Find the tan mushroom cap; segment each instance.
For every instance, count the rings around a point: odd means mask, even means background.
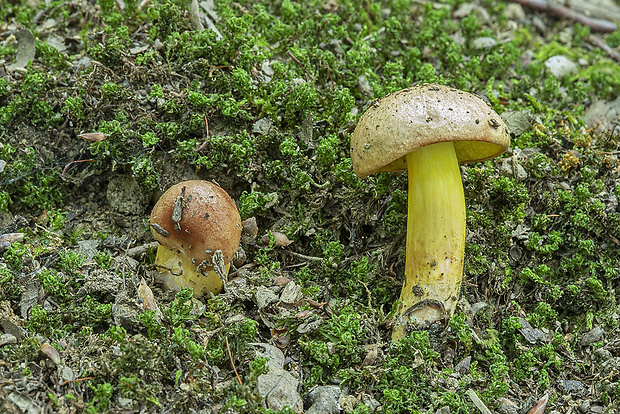
[[[211,265],[212,253],[218,250],[222,251],[225,264],[229,263],[239,246],[241,231],[241,222],[239,213],[234,202],[225,190],[210,181],[192,180],[179,183],[169,188],[161,197],[152,210],[150,221],[152,234],[159,243],[167,247],[178,251],[195,260],[197,265],[204,261]],[[172,219],[176,204],[178,212],[181,206],[181,218],[177,223]]]
[[[420,147],[440,142],[453,141],[459,164],[469,163],[491,159],[501,154],[510,146],[510,136],[506,126],[500,116],[481,99],[473,94],[437,84],[426,84],[412,87],[390,94],[378,101],[373,102],[360,119],[351,139],[351,155],[354,171],[362,179],[373,173],[383,171],[397,172],[407,169],[405,155]]]

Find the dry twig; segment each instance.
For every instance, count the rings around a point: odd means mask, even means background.
[[[206,136],[204,142],[195,150],[198,152],[199,152],[205,148],[208,142],[210,137],[209,130],[209,126],[206,114],[204,114],[205,127],[206,131]]]
[[[72,166],[79,163],[88,162],[93,162],[96,160],[92,159],[85,159],[83,160],[79,160],[73,161],[67,164],[63,169],[61,176],[62,178],[67,173],[71,166]]]
[[[84,378],[80,378],[72,380],[67,380],[60,384],[60,386],[63,386],[70,383],[74,383],[89,380],[93,380],[96,378],[94,377],[82,377]]]
[[[322,262],[324,259],[320,257],[309,256],[299,253],[287,250],[278,250],[278,252],[280,252],[288,254],[294,257],[300,258],[300,259],[308,261],[318,262]]]
[[[511,1],[532,9],[542,11],[553,15],[560,18],[572,20],[589,27],[592,31],[606,33],[614,32],[617,28],[616,24],[607,20],[588,17],[573,10],[563,6],[553,4],[545,0],[513,0]]]
[[[595,36],[590,34],[584,39],[589,43],[599,48],[615,61],[620,62],[620,54],[614,50],[601,39]]]

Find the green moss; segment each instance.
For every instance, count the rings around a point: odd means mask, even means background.
[[[59,114],[55,113],[53,107],[48,103],[43,94],[48,88],[51,79],[46,75],[31,70],[23,79],[19,90],[14,93],[8,103],[0,110],[0,125],[5,125],[19,117],[27,117],[34,125],[53,125],[61,119]]]
[[[133,400],[148,402],[150,407],[157,407],[157,409],[163,408],[158,398],[153,395],[157,392],[157,387],[153,384],[147,384],[136,375],[135,374],[127,377],[120,377],[118,387],[121,395],[125,398]]]
[[[170,322],[173,327],[177,327],[187,322],[194,320],[197,317],[191,313],[192,306],[191,301],[193,293],[190,288],[183,289],[175,295],[175,299],[169,306],[164,308],[163,313]]]
[[[92,385],[90,386],[93,392],[93,397],[91,401],[86,408],[85,412],[91,414],[95,413],[106,412],[108,409],[113,392],[113,386],[109,383],[103,383],[94,386]]]
[[[363,331],[360,321],[360,315],[348,306],[343,308],[329,319],[312,338],[300,338],[299,343],[301,348],[308,358],[307,366],[311,367],[312,376],[309,385],[313,383],[324,383],[333,375],[339,376],[338,370],[360,363],[364,354],[361,341]]]
[[[63,335],[60,329],[61,325],[60,319],[58,314],[52,314],[38,305],[31,309],[30,314],[30,318],[25,325],[27,330],[32,333],[37,333],[46,337],[61,338]]]
[[[66,69],[69,65],[62,53],[49,44],[37,40],[36,45],[36,55],[40,62],[49,67],[58,70]]]
[[[82,266],[84,262],[84,257],[83,255],[71,250],[59,252],[59,256],[60,260],[58,266],[62,270],[70,274],[75,274]]]
[[[271,205],[277,201],[275,193],[267,194],[258,191],[254,191],[250,193],[246,192],[242,193],[239,200],[239,207],[241,218],[246,219],[265,211],[267,205]]]
[[[110,269],[113,263],[113,260],[111,256],[108,252],[102,251],[98,251],[93,258],[97,265],[106,270]]]
[[[470,328],[467,324],[464,314],[460,313],[453,316],[449,321],[449,325],[452,330],[457,341],[464,346],[466,351],[468,351],[472,348],[473,340]]]
[[[3,258],[9,269],[15,272],[21,271],[24,265],[24,260],[28,255],[28,249],[21,242],[15,242],[10,244],[6,249],[3,254]]]
[[[57,299],[64,301],[66,300],[67,291],[64,285],[64,281],[62,277],[56,272],[52,270],[47,269],[43,269],[37,276],[46,292],[52,295]]]
[[[17,300],[21,294],[21,289],[15,281],[14,272],[5,267],[0,267],[0,300]]]
[[[503,325],[505,330],[504,335],[506,341],[514,346],[513,350],[515,354],[511,368],[511,373],[513,378],[518,381],[524,381],[533,380],[537,382],[540,389],[544,389],[550,385],[550,376],[558,374],[562,366],[563,359],[557,351],[566,346],[565,341],[561,334],[556,334],[548,343],[536,344],[532,345],[523,340],[521,336],[518,332],[522,325],[516,318],[512,318],[505,321]]]
[[[431,388],[426,385],[428,375],[426,370],[435,364],[439,354],[433,351],[429,341],[428,332],[422,331],[413,333],[392,345],[390,354],[386,357],[383,365],[385,370],[377,385],[378,390],[383,393],[383,410],[387,413],[416,413],[425,405],[425,401],[431,401]]]
[[[101,93],[104,99],[108,100],[111,102],[122,100],[126,97],[128,92],[120,85],[113,82],[102,84],[101,89]]]

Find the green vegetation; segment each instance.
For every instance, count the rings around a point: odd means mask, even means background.
[[[10,232],[25,232],[24,240],[0,247],[0,305],[9,307],[26,330],[23,340],[0,347],[1,371],[9,377],[55,378],[57,368],[41,363],[40,345],[47,340],[80,378],[66,386],[46,388],[48,405],[59,411],[105,412],[114,409],[181,412],[218,407],[240,413],[267,412],[257,391],[258,376],[268,371],[267,361],[257,357],[252,342],[276,342],[293,362],[284,368],[301,374],[303,394],[317,385],[337,383],[352,396],[373,396],[387,413],[417,413],[449,407],[452,414],[476,411],[467,391],[472,388],[489,408],[496,409],[502,396],[556,394],[559,379],[579,379],[589,388],[593,371],[600,382],[591,397],[613,410],[620,406],[619,376],[597,371],[603,357],[591,352],[592,345],[604,349],[604,343],[586,344],[579,340],[595,326],[616,336],[620,253],[619,132],[588,130],[583,123],[584,102],[619,97],[620,67],[586,41],[589,28],[562,23],[544,40],[532,25],[513,26],[504,14],[504,2],[482,1],[490,20],[475,12],[455,19],[461,0],[422,4],[416,1],[216,1],[215,30],[195,30],[184,0],[153,0],[142,9],[138,0],[97,0],[88,20],[76,19],[77,4],[57,0],[34,8],[25,0],[0,5],[0,20],[28,27],[36,38],[36,59],[23,71],[0,78],[0,221],[6,227],[17,214],[28,219]],[[376,98],[421,82],[436,82],[478,93],[498,112],[529,110],[533,125],[513,139],[512,151],[501,159],[462,167],[468,226],[464,283],[459,311],[444,327],[412,333],[396,344],[388,342],[392,308],[401,288],[407,206],[406,177],[380,173],[361,181],[353,174],[349,154],[350,132],[363,111]],[[256,216],[259,228],[258,243],[244,246],[249,258],[227,294],[203,299],[202,310],[188,292],[162,293],[154,279],[151,251],[131,262],[125,255],[129,248],[151,241],[146,224],[148,210],[125,211],[107,191],[112,178],[132,177],[147,199],[179,179],[196,176],[217,181],[237,200],[242,220]],[[257,311],[255,293],[260,286],[281,293],[272,282],[281,275],[300,285],[303,298],[284,304],[277,301]],[[545,67],[545,60],[558,54],[585,61],[576,73],[557,80]],[[58,33],[72,33],[66,50],[60,52],[33,16],[47,7],[44,19],[54,19]],[[135,292],[142,276],[153,289],[161,312],[144,309]],[[260,237],[269,230],[284,232],[293,243],[285,247]],[[15,59],[19,47],[6,41],[0,52],[8,65]],[[82,133],[99,133],[106,138],[95,142],[77,138]],[[475,43],[481,36],[501,40],[486,48]],[[613,48],[620,44],[617,31],[605,37]],[[359,402],[353,413],[371,412],[369,406]],[[22,297],[36,298],[23,314]]]

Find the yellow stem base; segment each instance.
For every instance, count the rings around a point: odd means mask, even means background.
[[[223,284],[221,279],[211,266],[208,271],[206,270],[198,271],[196,266],[192,264],[190,259],[183,255],[178,254],[176,250],[172,250],[159,244],[155,264],[160,272],[160,276],[165,285],[172,290],[177,291],[187,287],[193,290],[194,297],[199,298],[210,292],[216,294],[221,292]],[[230,263],[225,265],[226,274],[228,274]]]
[[[408,327],[425,327],[440,319],[450,317],[453,313],[457,302],[462,279],[466,220],[464,195],[459,167],[453,144],[448,142],[434,144],[420,148],[407,155],[409,189],[406,252],[405,281],[401,294],[397,317],[392,334],[392,339],[396,341],[406,335]]]

